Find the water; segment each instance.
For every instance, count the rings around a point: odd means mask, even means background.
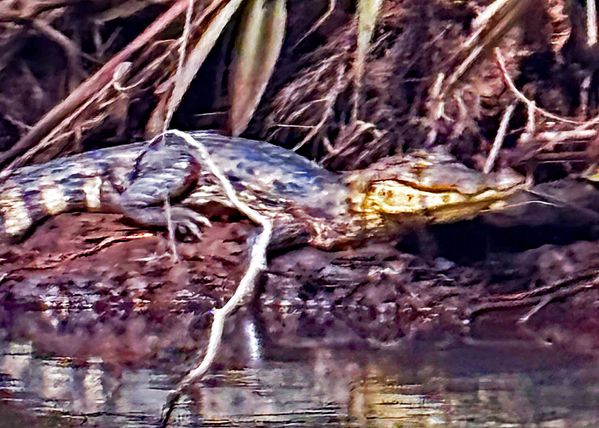
[[[172,426],[244,427],[263,426],[308,427],[392,427],[467,426],[500,427],[524,426],[545,427],[599,427],[599,367],[595,357],[569,355],[565,350],[535,346],[522,342],[506,342],[483,346],[413,344],[386,350],[351,347],[328,346],[324,343],[296,341],[297,347],[282,347],[263,336],[251,317],[243,317],[228,336],[216,368],[207,379],[179,401],[172,415]],[[136,365],[108,363],[99,358],[81,359],[40,352],[32,341],[14,338],[3,341],[0,353],[0,426],[31,425],[48,427],[53,426],[143,427],[156,426],[160,409],[187,362],[181,364],[147,359]],[[180,361],[180,354],[173,354],[173,361]]]

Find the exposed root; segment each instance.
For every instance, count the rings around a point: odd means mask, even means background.
[[[460,81],[464,80],[467,75],[481,59],[487,55],[492,47],[496,46],[510,29],[519,22],[524,13],[531,7],[532,0],[497,0],[485,8],[472,24],[475,30],[463,44],[461,48],[449,62],[456,65],[450,66],[451,72],[444,81],[443,88],[440,92],[440,98],[444,99]]]
[[[296,151],[303,147],[307,143],[311,141],[322,132],[326,124],[330,119],[333,113],[334,106],[340,94],[344,88],[344,80],[346,71],[346,67],[339,67],[335,81],[335,83],[331,90],[323,101],[323,111],[320,120],[302,140],[293,147],[293,150]]]

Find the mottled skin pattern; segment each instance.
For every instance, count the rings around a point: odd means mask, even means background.
[[[275,226],[273,247],[305,243],[327,249],[357,242],[374,236],[395,233],[407,224],[449,222],[473,217],[523,186],[521,177],[513,175],[484,175],[459,164],[445,155],[432,153],[386,158],[365,170],[340,175],[332,173],[288,150],[263,142],[222,136],[208,132],[191,132],[192,136],[206,146],[216,164],[230,180],[242,201],[273,219]],[[0,187],[0,242],[19,240],[44,218],[69,211],[88,211],[118,213],[141,225],[149,227],[166,227],[165,199],[171,203],[171,220],[176,227],[196,234],[199,230],[196,225],[207,222],[199,213],[209,206],[231,207],[220,184],[187,143],[172,135],[150,145],[146,142],[98,150],[19,169]]]

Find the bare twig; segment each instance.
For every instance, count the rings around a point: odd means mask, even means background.
[[[71,91],[75,89],[77,85],[85,76],[81,63],[80,58],[82,55],[81,51],[69,38],[46,22],[39,20],[34,20],[32,23],[33,28],[43,34],[62,48],[65,54],[70,69],[69,78],[69,90]]]
[[[480,304],[472,306],[467,313],[467,318],[471,321],[477,316],[483,313],[501,310],[508,310],[535,305],[540,305],[544,306],[553,300],[576,294],[583,291],[592,289],[599,286],[599,277],[596,276],[596,271],[589,274],[579,276],[575,278],[558,283],[525,292],[516,293],[496,296],[493,300],[484,302]]]
[[[518,142],[519,143],[525,143],[531,140],[536,131],[536,124],[535,109],[536,105],[534,101],[527,105],[527,121],[525,129],[525,132],[522,133]]]
[[[580,87],[580,104],[579,113],[582,117],[586,116],[589,110],[589,91],[591,84],[592,72],[588,71],[584,71],[585,76],[582,81]]]
[[[533,316],[546,306],[553,300],[553,296],[545,296],[539,303],[532,308],[529,312],[522,316],[518,319],[518,324],[522,324],[528,322],[531,317]]]
[[[587,30],[587,44],[589,47],[595,45],[597,42],[597,12],[595,0],[586,0]]]
[[[298,150],[317,135],[325,125],[333,113],[334,106],[344,86],[343,80],[346,71],[346,67],[340,65],[338,68],[335,84],[330,92],[326,95],[325,108],[320,120],[312,130],[298,143],[293,148],[294,151]]]
[[[523,15],[530,7],[530,0],[495,0],[492,4],[486,7],[473,23],[474,30],[471,36],[463,43],[461,48],[449,61],[452,71],[445,80],[443,89],[440,93],[441,99],[451,92],[457,83],[470,73],[474,66],[497,45],[514,25],[521,20]]]
[[[172,212],[170,202],[168,196],[164,201],[164,209],[166,217],[167,223],[167,227],[169,244],[171,248],[171,259],[172,263],[179,263],[179,258],[176,246],[175,239],[175,234],[174,225],[172,221]]]
[[[503,116],[489,155],[486,160],[483,171],[486,174],[490,173],[493,167],[497,157],[506,135],[509,122],[516,107],[516,103],[511,103],[506,109]]]
[[[333,12],[336,6],[336,0],[329,0],[328,9],[324,13],[297,42],[293,45],[292,50],[295,50],[304,40],[318,29],[330,16]]]
[[[29,2],[27,4],[31,4],[30,8],[24,10],[12,11],[8,11],[0,10],[0,23],[3,22],[22,23],[27,22],[35,18],[39,15],[43,13],[51,10],[65,7],[80,1],[81,0],[56,0],[54,1],[49,1],[43,2],[39,1]]]
[[[527,105],[527,107],[534,109],[535,111],[548,118],[561,122],[578,125],[584,124],[586,122],[566,118],[556,115],[537,106],[533,101],[529,99],[518,89],[508,73],[503,56],[499,48],[494,48],[495,56],[503,78],[505,83],[515,96],[518,99]]]
[[[256,278],[266,266],[266,253],[267,247],[271,240],[273,226],[270,220],[250,207],[239,199],[232,185],[228,179],[220,170],[211,158],[209,153],[203,145],[188,134],[178,130],[166,131],[183,139],[196,150],[203,162],[222,185],[226,195],[236,208],[254,222],[261,226],[262,230],[251,251],[249,265],[234,294],[224,306],[213,311],[213,320],[208,343],[204,357],[198,366],[191,370],[179,383],[176,389],[170,393],[162,413],[161,426],[166,425],[175,404],[184,390],[194,382],[203,377],[213,363],[222,340],[224,324],[228,316],[234,312],[253,291]]]
[[[358,121],[358,113],[367,56],[371,48],[371,42],[374,32],[382,4],[382,0],[358,0],[357,27],[357,45],[352,68],[354,85],[352,96],[352,108],[351,113],[353,122]]]
[[[186,57],[187,46],[191,30],[191,19],[193,15],[194,7],[194,0],[188,0],[188,6],[186,12],[184,28],[179,43],[179,56],[174,79],[175,82],[179,81],[182,73]],[[174,113],[178,105],[179,101],[173,97],[170,97],[166,114],[164,121],[162,134],[165,135],[171,121]]]
[[[583,129],[572,129],[574,130],[554,131],[544,131],[540,132],[535,135],[535,140],[540,141],[558,142],[560,141],[583,140],[594,139],[597,135],[597,130]]]
[[[0,184],[11,176],[13,171],[34,157],[35,155],[53,145],[57,135],[64,125],[71,123],[80,114],[87,108],[102,97],[104,89],[109,86],[113,86],[116,81],[123,76],[113,76],[112,80],[102,87],[95,93],[91,95],[86,99],[82,100],[80,105],[76,106],[72,112],[49,131],[40,142],[32,147],[23,154],[15,159],[0,172]],[[2,161],[2,154],[10,152],[12,148],[6,152],[0,153],[0,164]],[[117,67],[115,71],[119,69]]]

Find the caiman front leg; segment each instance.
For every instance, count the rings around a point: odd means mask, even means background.
[[[201,235],[199,225],[211,226],[209,220],[204,216],[189,208],[181,206],[170,206],[176,199],[186,194],[196,185],[201,167],[194,157],[183,149],[162,146],[149,148],[140,156],[125,188],[119,192],[116,185],[111,181],[112,191],[108,192],[107,199],[112,211],[119,213],[141,226],[153,228],[158,227],[168,227],[169,220],[175,229],[180,232],[188,232],[197,237]]]

